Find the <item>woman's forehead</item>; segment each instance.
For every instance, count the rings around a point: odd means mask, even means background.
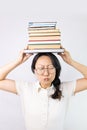
[[[42,56],[38,58],[37,62],[40,61],[51,61],[51,58],[48,56]]]
[[[38,64],[35,66],[42,67],[46,67],[44,66],[49,67],[55,67],[51,64]]]
[[[52,64],[52,62],[49,56],[43,56],[39,57],[36,63],[37,64],[49,64],[47,63]]]

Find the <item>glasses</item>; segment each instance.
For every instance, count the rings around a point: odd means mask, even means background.
[[[36,70],[38,74],[43,75],[46,69],[50,74],[51,74],[55,72],[55,67],[52,65],[48,65],[48,67],[46,68],[43,66],[41,65],[36,68],[34,69]]]

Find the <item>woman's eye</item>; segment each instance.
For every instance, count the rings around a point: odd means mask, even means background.
[[[48,67],[48,69],[55,69],[53,68],[55,67],[52,66]]]
[[[39,70],[44,70],[44,68],[39,68]]]
[[[53,67],[49,67],[51,68],[47,68],[50,69],[55,69]]]

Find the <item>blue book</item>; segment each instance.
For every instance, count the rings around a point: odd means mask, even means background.
[[[32,28],[45,27],[56,27],[56,23],[58,22],[29,22],[29,27]]]

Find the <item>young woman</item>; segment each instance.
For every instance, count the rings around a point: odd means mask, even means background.
[[[36,76],[38,80],[37,82],[31,83],[22,81],[18,81],[20,82],[11,79],[7,79],[6,76],[14,69],[18,66],[25,62],[25,61],[29,59],[30,56],[32,56],[32,54],[25,54],[23,49],[20,53],[18,58],[14,61],[0,68],[0,89],[3,90],[11,92],[17,94],[21,97],[22,106],[24,111],[24,115],[26,127],[27,130],[64,130],[64,122],[66,114],[68,108],[68,104],[70,100],[70,97],[76,93],[87,89],[87,68],[86,66],[79,63],[72,59],[69,52],[65,50],[64,53],[59,54],[65,62],[73,67],[83,74],[83,78],[79,79],[75,80],[77,81],[62,82],[62,84],[59,78],[61,70],[61,66],[59,61],[55,55],[51,53],[40,53],[36,54],[32,62],[31,68],[33,72]]]

